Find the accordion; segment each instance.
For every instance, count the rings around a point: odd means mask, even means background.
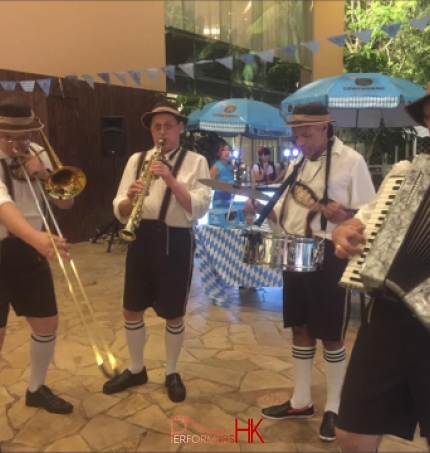
[[[391,176],[384,184],[384,189],[380,194],[375,208],[366,227],[367,242],[361,255],[353,257],[348,264],[339,284],[344,287],[376,295],[394,295],[401,299],[424,325],[430,329],[430,155],[420,154],[412,162],[407,173],[404,177]]]

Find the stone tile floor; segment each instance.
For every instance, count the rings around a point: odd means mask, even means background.
[[[246,428],[249,418],[255,426],[260,419],[260,407],[288,400],[292,387],[293,372],[290,358],[291,332],[282,328],[281,288],[265,288],[257,291],[230,289],[231,307],[223,308],[214,306],[205,294],[196,265],[186,319],[186,339],[179,363],[179,369],[187,386],[188,396],[183,403],[175,404],[168,399],[164,385],[164,322],[149,311],[145,319],[149,334],[145,358],[149,376],[148,384],[114,395],[104,395],[101,390],[105,378],[98,369],[77,309],[71,301],[59,268],[54,263],[53,268],[60,309],[60,325],[54,364],[49,371],[47,383],[59,394],[73,403],[76,410],[70,415],[55,415],[23,405],[29,370],[29,329],[25,321],[11,314],[0,364],[0,439],[3,451],[89,452],[96,451],[135,452],[312,452],[337,451],[337,444],[319,441],[318,432],[325,401],[325,377],[321,348],[317,352],[313,374],[313,397],[317,412],[314,418],[307,420],[272,421],[264,419],[258,427],[263,443],[254,435],[254,443],[249,443],[245,431],[238,434],[238,442],[211,443],[214,436],[234,436],[236,419],[240,428]],[[75,244],[73,254],[76,265],[100,326],[122,370],[128,365],[128,353],[124,336],[121,303],[125,250],[125,245],[115,244],[111,253],[106,253],[106,244]],[[392,437],[387,437],[379,450],[388,452],[427,451],[426,444],[418,437],[411,443]],[[358,304],[354,303],[352,318],[347,336],[348,352],[352,348],[359,322]],[[172,434],[190,435],[189,442],[176,442]]]

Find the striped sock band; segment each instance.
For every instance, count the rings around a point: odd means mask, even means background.
[[[316,346],[306,347],[301,347],[293,345],[292,350],[292,354],[293,358],[303,360],[309,360],[314,358],[316,351]]]
[[[145,327],[144,321],[143,318],[137,321],[125,321],[124,326],[125,329],[130,330],[137,330],[142,328]]]
[[[166,322],[166,331],[174,335],[178,335],[180,334],[184,331],[185,327],[184,322],[182,319],[181,322],[177,325],[172,325]]]
[[[346,359],[346,349],[347,348],[343,347],[341,349],[334,351],[328,351],[324,348],[323,355],[324,359],[328,362],[333,363],[335,363],[343,361]]]
[[[48,334],[37,334],[33,332],[31,333],[31,337],[34,341],[42,343],[47,343],[53,341],[55,341],[56,337],[56,333]]]

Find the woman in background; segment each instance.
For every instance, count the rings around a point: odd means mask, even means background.
[[[231,148],[226,142],[222,142],[218,147],[217,153],[217,160],[214,165],[210,169],[210,178],[232,184],[234,181],[234,171],[233,166],[229,160],[230,156]],[[225,192],[215,189],[213,199],[213,208],[228,207],[231,200],[231,193]]]
[[[270,156],[271,152],[267,147],[260,146],[257,151],[259,158],[259,162],[254,165],[253,169],[255,181],[259,183],[263,183],[267,184],[272,183],[276,180],[276,167],[273,161],[270,160]]]

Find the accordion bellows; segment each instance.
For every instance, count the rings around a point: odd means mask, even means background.
[[[400,189],[397,194],[372,244],[360,273],[364,287],[367,291],[388,289],[402,299],[419,319],[430,329],[430,155],[421,154],[414,159]]]

